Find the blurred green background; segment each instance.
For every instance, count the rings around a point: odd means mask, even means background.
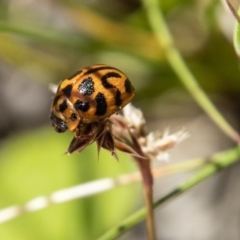
[[[97,63],[109,64],[120,69],[128,75],[136,89],[136,96],[133,101],[134,105],[142,109],[147,120],[148,128],[161,131],[168,126],[175,130],[185,126],[199,139],[193,138],[192,143],[183,143],[181,152],[173,153],[173,159],[183,159],[210,154],[231,145],[209,120],[198,122],[204,114],[189,96],[166,61],[164,54],[151,32],[145,12],[140,1],[113,0],[83,1],[46,0],[42,1],[24,0],[19,1],[1,0],[0,7],[0,141],[0,209],[17,204],[22,204],[37,196],[48,195],[57,190],[100,178],[117,176],[123,173],[133,172],[137,169],[129,156],[121,153],[119,163],[103,150],[98,161],[96,145],[90,146],[82,153],[69,156],[63,155],[72,137],[72,133],[56,134],[51,126],[49,115],[52,93],[47,89],[50,83],[56,84],[80,68]],[[212,98],[231,124],[239,129],[240,97],[239,62],[232,46],[233,17],[220,1],[171,0],[160,2],[176,45],[203,88]],[[91,197],[53,206],[35,213],[29,213],[0,225],[0,238],[4,240],[47,240],[94,239],[116,224],[142,205],[140,184],[133,184]],[[122,236],[123,239],[145,239],[142,227],[130,236]],[[189,239],[185,238],[170,237],[166,239]],[[207,135],[201,133],[203,125]],[[211,134],[217,138],[209,140]]]

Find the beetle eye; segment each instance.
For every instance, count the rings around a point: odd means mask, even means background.
[[[65,132],[68,128],[66,122],[57,117],[53,114],[51,114],[50,118],[52,122],[52,125],[55,131],[59,133],[61,133]]]
[[[57,125],[54,125],[54,128],[56,132],[60,133],[64,133],[68,128],[65,122],[63,121],[61,121],[61,123]]]

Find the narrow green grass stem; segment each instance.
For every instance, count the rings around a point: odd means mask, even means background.
[[[164,51],[169,63],[184,85],[192,96],[196,101],[208,115],[225,134],[238,143],[240,143],[240,136],[231,126],[219,112],[199,85],[196,79],[187,66],[185,62],[179,52],[174,45],[173,40],[167,26],[160,8],[158,0],[142,0],[146,10],[148,18],[154,34],[159,43],[159,44]]]

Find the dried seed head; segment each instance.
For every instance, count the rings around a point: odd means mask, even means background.
[[[115,115],[110,118],[113,123],[112,128],[112,132],[114,136],[118,141],[115,147],[121,151],[126,152],[130,154],[134,157],[136,157],[136,153],[142,158],[148,158],[154,160],[154,159],[161,160],[167,160],[169,156],[167,150],[168,150],[185,139],[190,135],[183,130],[177,132],[173,134],[169,134],[168,128],[162,135],[160,132],[151,132],[147,134],[145,130],[146,126],[146,122],[141,111],[129,103],[123,110],[123,115]]]
[[[55,94],[57,91],[58,86],[55,84],[49,84],[49,90],[53,93]]]
[[[145,129],[146,123],[145,119],[141,110],[136,108],[130,103],[128,105],[127,104],[123,110],[123,115],[128,124],[128,126],[130,129],[134,129],[140,136],[145,135]]]
[[[145,155],[152,159],[163,160],[168,160],[169,155],[168,155],[167,151],[185,139],[189,136],[189,134],[183,130],[177,132],[173,134],[169,134],[169,130],[166,130],[162,135],[158,132],[152,132],[148,134],[145,138],[140,138],[139,141],[141,148]]]

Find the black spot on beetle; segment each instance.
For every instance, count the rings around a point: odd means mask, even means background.
[[[106,100],[104,94],[100,93],[98,93],[95,99],[97,104],[96,109],[95,115],[100,116],[104,115],[106,113],[107,109],[107,105]]]
[[[112,69],[116,69],[114,68],[109,66],[103,65],[104,66],[99,65],[99,67],[90,68],[89,70],[84,73],[84,75],[92,74],[102,70]]]
[[[84,95],[85,96],[90,96],[94,91],[94,83],[91,77],[87,77],[89,78],[84,79],[81,83],[78,88],[80,93]]]
[[[109,77],[110,78],[113,78],[111,77],[117,78],[121,78],[121,75],[115,72],[109,72],[107,73],[101,77],[102,84],[106,89],[115,87],[115,86],[111,84],[107,81]]]
[[[118,88],[115,96],[115,104],[116,106],[120,106],[122,103],[121,96],[121,92],[119,90]]]
[[[77,100],[74,105],[74,108],[77,110],[79,110],[83,112],[89,111],[87,110],[91,107],[90,106],[89,102],[85,102],[80,100]]]
[[[82,72],[82,70],[80,70],[76,72],[67,78],[69,80],[73,79],[73,78]]]
[[[66,87],[62,89],[62,93],[63,92],[65,96],[69,98],[71,96],[72,86],[73,85],[67,85]]]
[[[126,79],[124,84],[125,90],[127,93],[131,93],[132,91],[132,86],[130,81],[128,80],[130,79]]]
[[[78,120],[77,119],[77,115],[74,113],[72,113],[70,118],[71,120],[72,121]]]
[[[64,112],[67,108],[68,107],[67,104],[66,98],[59,106],[59,110],[60,112]]]

